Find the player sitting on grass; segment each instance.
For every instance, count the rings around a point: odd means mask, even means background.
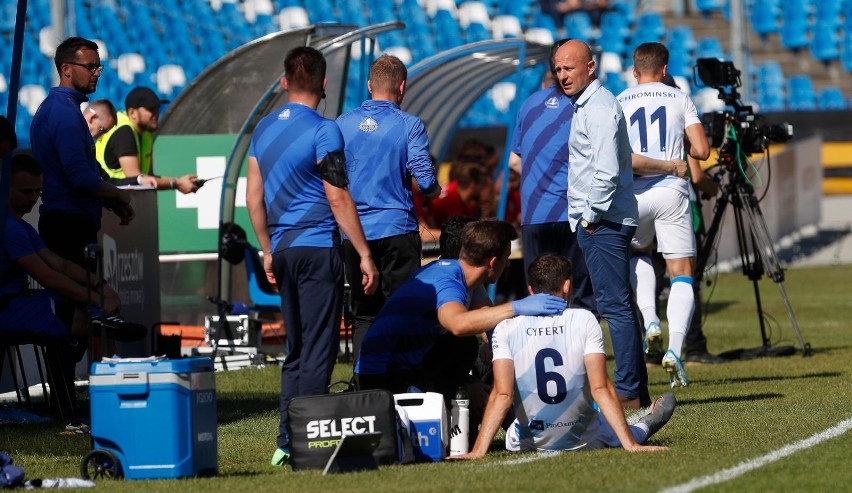
[[[549,451],[622,447],[630,451],[661,451],[668,447],[641,445],[666,424],[674,412],[676,401],[672,393],[667,393],[655,401],[649,414],[642,417],[636,425],[628,426],[613,386],[607,375],[603,340],[601,328],[592,313],[584,309],[567,308],[562,314],[547,316],[520,316],[501,322],[495,329],[492,340],[494,384],[476,443],[470,453],[452,459],[478,459],[486,454],[500,424],[513,402],[517,418],[506,434],[506,448],[511,451]],[[572,267],[568,258],[545,253],[532,262],[528,271],[529,293],[548,293],[570,300]],[[517,386],[518,396],[513,395]]]

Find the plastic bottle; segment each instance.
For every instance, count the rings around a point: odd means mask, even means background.
[[[450,454],[450,456],[465,454],[469,452],[469,397],[464,387],[459,387],[452,401],[451,412]]]

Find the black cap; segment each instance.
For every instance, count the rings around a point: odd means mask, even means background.
[[[167,103],[170,101],[161,100],[154,91],[149,88],[140,86],[132,89],[125,99],[125,107],[126,109],[143,107],[153,111],[158,110],[163,103]]]

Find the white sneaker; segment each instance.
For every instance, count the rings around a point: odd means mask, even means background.
[[[684,387],[689,385],[689,381],[683,362],[672,350],[668,350],[663,358],[662,363],[663,368],[665,369],[669,376],[671,387],[682,386]]]
[[[646,329],[643,344],[643,348],[646,355],[649,359],[658,361],[663,353],[663,347],[662,330],[658,322],[651,322]]]

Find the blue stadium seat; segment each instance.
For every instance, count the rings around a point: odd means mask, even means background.
[[[334,15],[334,8],[331,0],[312,0],[308,8],[309,17],[312,23],[337,22],[338,20]]]
[[[714,12],[726,10],[727,6],[727,0],[696,0],[695,3],[697,9],[706,17]]]
[[[818,99],[820,109],[829,110],[841,110],[846,108],[846,101],[840,89],[836,87],[825,87],[819,92]]]
[[[459,26],[457,21],[453,16],[451,12],[444,10],[438,10],[433,19],[433,23],[435,30],[435,41],[436,47],[440,52],[464,44]]]
[[[692,29],[687,25],[678,25],[676,26],[672,26],[668,31],[668,40],[667,45],[670,49],[675,46],[676,46],[687,51],[694,51],[697,47],[697,42],[694,37]]]
[[[757,102],[759,107],[759,111],[764,112],[777,112],[785,110],[785,98],[783,89],[772,90],[767,90],[757,93]]]
[[[616,96],[626,89],[627,89],[627,84],[622,77],[622,73],[607,73],[605,83],[604,81],[604,86],[611,92]]]
[[[498,2],[497,13],[504,15],[512,15],[523,21],[530,12],[534,9],[529,1],[513,0],[499,0]]]
[[[843,37],[843,41],[841,44],[842,49],[841,52],[841,61],[842,65],[846,71],[852,71],[852,30],[846,29]]]
[[[782,17],[783,21],[780,32],[781,44],[786,48],[796,51],[809,45],[808,32],[808,20],[809,12],[807,0],[785,0],[785,4],[782,10]]]
[[[751,19],[753,30],[765,40],[771,34],[776,34],[780,32],[779,11],[777,0],[753,0],[751,7]]]
[[[834,24],[825,24],[818,20],[813,30],[811,42],[811,52],[813,57],[825,63],[837,60],[840,56],[840,37]]]
[[[367,24],[362,4],[357,0],[343,0],[338,3],[339,10],[341,19],[345,20],[345,22],[363,26]],[[386,15],[386,9],[375,7],[376,11],[382,10],[381,15]],[[375,22],[381,22],[377,18]]]
[[[10,1],[3,1],[0,5],[0,33],[13,33],[15,28],[17,11],[17,3]]]
[[[596,41],[599,36],[592,23],[589,14],[583,11],[579,11],[567,15],[564,19],[564,25],[567,37],[578,39],[588,42]]]
[[[842,0],[823,0],[814,3],[815,9],[815,24],[819,25],[819,24],[831,26],[831,29],[837,29],[841,27],[841,13],[843,9],[844,3]]]
[[[784,82],[784,75],[780,63],[773,61],[767,61],[758,65],[757,72],[757,82],[759,86],[782,86]]]
[[[666,33],[666,29],[661,15],[656,12],[646,12],[637,18],[636,26],[634,34],[641,33],[646,39],[650,39],[658,41],[662,40]]]
[[[627,38],[630,34],[630,20],[625,12],[615,9],[602,13],[601,20],[601,35],[602,37],[609,34],[623,38]]]
[[[727,57],[722,47],[721,41],[716,37],[705,37],[700,40],[696,49],[696,58],[727,58]]]
[[[670,48],[668,68],[667,72],[674,76],[680,76],[689,77],[692,73],[693,61],[691,53],[685,48],[682,45],[670,42],[667,46]]]
[[[551,31],[553,34],[554,39],[559,39],[558,31],[555,22],[551,16],[544,14],[540,12],[535,12],[533,15],[533,19],[529,27],[538,27],[545,28]]]
[[[613,11],[617,11],[623,13],[628,20],[630,24],[634,23],[636,19],[635,13],[637,8],[638,0],[615,0],[611,2],[611,7]]]
[[[788,81],[788,107],[792,110],[812,110],[816,108],[816,97],[811,78],[807,75],[796,75],[790,77]]]

